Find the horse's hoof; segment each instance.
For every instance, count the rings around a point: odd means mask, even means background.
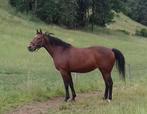
[[[73,98],[69,101],[74,102],[76,101],[75,98]]]
[[[65,98],[64,101],[67,102],[69,98]]]
[[[67,102],[68,100],[69,99],[64,99],[64,102]]]
[[[107,102],[110,103],[112,101],[109,99],[107,99]]]

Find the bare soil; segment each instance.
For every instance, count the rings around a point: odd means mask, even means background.
[[[47,101],[43,102],[35,102],[28,104],[25,105],[21,107],[19,107],[16,109],[6,114],[47,114],[47,113],[50,108],[52,108],[56,110],[56,109],[60,109],[59,108],[64,102],[64,97],[57,97],[53,98]],[[83,93],[77,94],[76,100],[75,103],[77,100],[84,99],[85,99],[99,95],[98,94],[98,92],[92,92],[90,93]],[[70,101],[69,101],[67,102],[72,102]]]

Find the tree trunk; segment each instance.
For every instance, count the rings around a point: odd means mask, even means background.
[[[95,4],[94,0],[92,0],[92,33],[94,29],[94,19],[95,21],[94,17],[95,13],[94,14],[95,10]]]
[[[37,5],[37,0],[34,0],[34,15],[36,15]]]

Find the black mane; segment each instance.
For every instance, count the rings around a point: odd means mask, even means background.
[[[68,48],[71,47],[71,44],[65,42],[60,39],[57,38],[52,36],[49,34],[45,33],[45,34],[48,38],[49,41],[52,46],[60,46],[64,48]]]

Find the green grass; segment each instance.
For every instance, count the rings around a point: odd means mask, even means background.
[[[65,103],[58,108],[60,109],[56,110],[50,109],[48,114],[56,113],[57,114],[94,114],[131,114],[146,114],[147,111],[146,106],[147,106],[146,103],[147,98],[146,95],[147,90],[142,90],[141,85],[136,86],[132,85],[131,87],[125,86],[119,87],[116,89],[115,87],[114,96],[114,100],[110,103],[108,103],[104,101],[98,96],[92,97],[88,97],[87,99],[83,99],[74,103]]]
[[[64,91],[62,79],[59,74],[55,69],[54,65],[51,58],[44,49],[41,49],[37,52],[32,54],[27,50],[27,46],[34,36],[35,34],[35,29],[41,28],[45,31],[48,31],[53,33],[58,37],[78,47],[85,47],[93,45],[99,45],[106,46],[112,48],[117,48],[121,50],[124,54],[126,58],[126,62],[131,65],[131,76],[127,78],[127,82],[126,86],[122,81],[119,80],[118,74],[114,68],[112,75],[114,82],[114,99],[112,103],[108,104],[102,101],[100,97],[96,97],[77,102],[76,104],[63,104],[63,110],[60,109],[56,111],[52,110],[49,110],[49,114],[54,112],[60,114],[60,113],[83,114],[98,114],[96,113],[104,114],[108,113],[119,114],[117,113],[124,114],[145,114],[147,111],[146,107],[147,101],[147,93],[146,89],[147,79],[147,72],[146,70],[147,66],[146,61],[147,51],[146,53],[147,48],[146,44],[147,40],[141,37],[137,37],[125,34],[111,30],[101,29],[101,32],[95,32],[99,30],[95,30],[93,35],[93,33],[80,31],[68,30],[55,26],[49,26],[39,21],[37,22],[31,22],[29,16],[23,16],[14,12],[7,8],[7,2],[3,0],[0,1],[4,6],[0,4],[0,34],[1,38],[0,45],[0,113],[10,110],[20,105],[34,101],[43,101],[55,96],[64,96]],[[102,91],[101,96],[104,90],[104,85],[103,80],[99,72],[97,70],[90,73],[82,74],[78,74],[77,80],[74,77],[75,83],[75,87],[77,92],[88,92],[96,90]],[[129,74],[128,68],[126,73]],[[117,28],[115,24],[113,28]],[[130,27],[129,30],[133,31]],[[120,21],[118,18],[118,22]]]

